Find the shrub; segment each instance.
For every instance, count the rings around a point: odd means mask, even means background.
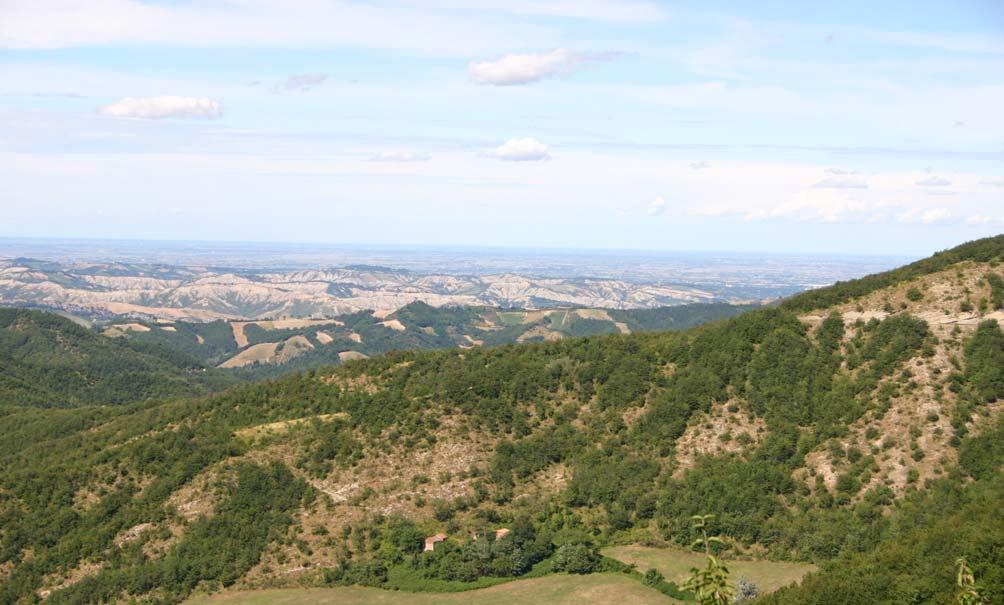
[[[643,581],[645,585],[651,586],[655,586],[661,583],[665,579],[663,574],[654,568],[649,568],[645,573],[643,577]]]
[[[744,577],[740,577],[736,585],[735,593],[733,601],[735,603],[743,603],[755,600],[759,595],[759,590],[757,585],[751,580]]]
[[[553,567],[555,571],[579,574],[588,574],[597,570],[600,566],[601,558],[596,549],[584,544],[565,544],[558,549],[555,555]]]

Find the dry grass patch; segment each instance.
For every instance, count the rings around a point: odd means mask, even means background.
[[[84,561],[65,573],[52,574],[43,580],[43,588],[36,592],[40,599],[44,599],[54,592],[65,589],[100,572],[105,566],[104,562]]]
[[[603,573],[583,576],[567,575],[553,575],[540,578],[518,580],[486,588],[458,593],[412,593],[360,587],[319,588],[234,592],[195,597],[187,601],[186,605],[443,605],[508,605],[517,604],[582,605],[663,605],[677,602],[625,575]]]
[[[275,358],[278,347],[280,343],[261,343],[251,346],[223,362],[217,367],[224,368],[232,368],[241,367],[258,363],[272,363]]]
[[[392,319],[380,322],[379,321],[379,325],[398,331],[405,331],[406,329],[403,323],[396,319]]]
[[[131,331],[143,333],[152,331],[149,327],[143,325],[138,323],[126,323],[124,324],[113,324],[106,327],[102,334],[109,337],[119,337],[124,336]]]
[[[755,448],[767,433],[767,427],[764,420],[748,412],[744,403],[734,398],[722,403],[713,404],[711,412],[698,414],[692,419],[684,433],[676,442],[676,456],[679,466],[675,474],[680,477],[685,469],[695,466],[698,457],[726,453],[738,453]]]
[[[545,341],[550,342],[559,340],[564,337],[561,333],[553,331],[544,326],[535,326],[522,334],[516,339],[518,343],[523,343],[530,339],[538,337],[542,337]]]
[[[248,346],[248,340],[245,334],[244,329],[246,322],[230,322],[230,324],[234,337],[235,342],[239,349]]]
[[[259,437],[279,434],[287,432],[291,428],[314,421],[324,422],[328,422],[336,420],[346,420],[350,417],[347,413],[339,412],[340,413],[324,414],[289,420],[274,422],[248,427],[235,431],[235,435],[243,439],[247,439],[251,440]]]
[[[602,554],[630,564],[635,564],[641,572],[653,567],[661,572],[668,580],[681,584],[689,575],[691,567],[703,567],[706,558],[702,554],[675,548],[658,548],[635,545],[605,548]],[[733,584],[741,577],[751,580],[759,587],[762,595],[799,581],[807,574],[817,569],[814,565],[803,563],[744,560],[725,560],[730,572],[730,579]]]

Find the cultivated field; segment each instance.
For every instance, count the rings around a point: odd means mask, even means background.
[[[689,575],[691,567],[703,567],[705,563],[704,555],[673,548],[657,548],[632,545],[606,548],[602,551],[604,555],[628,563],[635,564],[641,573],[652,567],[661,572],[668,580],[679,584]],[[782,562],[729,560],[725,562],[731,573],[732,584],[741,576],[756,583],[762,593],[770,592],[799,580],[808,573],[815,570],[815,566],[810,564]]]
[[[192,598],[185,605],[434,605],[468,604],[473,605],[508,605],[514,603],[546,603],[552,605],[621,605],[628,603],[635,605],[669,605],[675,601],[629,577],[615,574],[593,574],[584,576],[554,575],[538,578],[514,581],[482,589],[456,593],[416,593],[384,590],[375,588],[349,587],[306,589],[280,589],[226,593]]]

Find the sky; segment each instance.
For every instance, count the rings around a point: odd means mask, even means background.
[[[87,0],[0,0],[0,237],[62,237],[730,251],[920,255],[1004,230],[1004,3],[999,0],[791,2],[655,2],[644,0]]]

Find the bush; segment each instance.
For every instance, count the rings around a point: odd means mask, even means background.
[[[643,583],[649,586],[655,586],[663,582],[665,578],[663,574],[654,568],[649,568],[645,573],[643,577]]]
[[[595,548],[584,544],[565,544],[558,549],[555,555],[553,567],[554,571],[578,574],[588,574],[598,570],[601,561],[601,557]]]
[[[733,603],[743,603],[755,600],[759,595],[759,591],[758,587],[753,581],[743,577],[740,577],[737,583]]]

